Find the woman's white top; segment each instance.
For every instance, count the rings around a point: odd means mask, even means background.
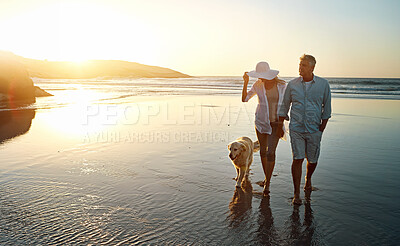
[[[266,94],[266,90],[262,81],[262,80],[258,79],[252,86],[246,97],[245,102],[249,101],[256,93],[258,97],[258,103],[257,108],[255,114],[255,121],[256,129],[261,133],[271,134],[272,130],[270,123],[269,114],[269,109],[268,102]],[[282,104],[284,94],[287,84],[284,80],[278,80],[277,87],[279,95],[277,110],[276,114],[278,115],[279,110]],[[282,138],[286,139],[286,135]],[[284,130],[285,133],[285,129]]]

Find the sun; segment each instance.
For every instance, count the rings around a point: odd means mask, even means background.
[[[148,64],[157,64],[161,51],[161,36],[157,34],[158,27],[146,20],[138,13],[130,13],[122,11],[114,4],[101,1],[94,2],[87,0],[61,0],[41,4],[4,19],[0,23],[0,28],[4,37],[0,42],[2,49],[11,51],[16,54],[29,58],[53,61],[70,61],[81,63],[87,60],[125,60]],[[26,37],[32,37],[27,44]]]

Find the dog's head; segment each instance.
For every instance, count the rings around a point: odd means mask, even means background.
[[[239,157],[242,152],[246,151],[246,146],[242,143],[235,141],[228,145],[228,148],[230,152],[229,154],[229,158],[233,161],[238,157]]]

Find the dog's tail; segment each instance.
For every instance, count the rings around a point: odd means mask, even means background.
[[[260,145],[258,140],[254,142],[253,144],[254,148],[253,146],[253,152],[256,152],[260,150]]]

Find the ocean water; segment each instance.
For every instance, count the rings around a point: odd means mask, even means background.
[[[227,95],[236,95],[241,93],[243,82],[241,77],[195,77],[191,78],[169,79],[110,79],[104,80],[100,79],[78,80],[59,80],[35,79],[35,83],[48,90],[68,90],[87,89],[109,95],[111,88],[113,93],[123,97],[146,95],[216,95],[220,94]],[[400,78],[327,78],[329,82],[334,97],[366,98],[389,99],[400,100]],[[281,77],[287,82],[294,78],[291,77]],[[252,84],[256,80],[250,80],[249,89]]]
[[[14,109],[0,108],[0,245],[239,245],[398,245],[400,238],[400,178],[399,154],[400,150],[400,101],[398,97],[399,79],[329,79],[333,94],[333,114],[323,137],[320,161],[313,177],[313,185],[317,188],[311,195],[311,201],[299,206],[291,205],[292,188],[290,168],[291,156],[289,141],[280,141],[277,151],[277,160],[271,184],[271,196],[268,200],[260,195],[262,189],[256,182],[263,180],[260,158],[255,154],[249,181],[243,189],[235,189],[235,171],[228,157],[227,143],[241,136],[248,136],[255,140],[254,123],[255,99],[245,104],[240,101],[241,81],[239,77],[201,77],[186,79],[43,80],[34,78],[35,84],[53,94],[53,97],[38,98],[36,103]]]

